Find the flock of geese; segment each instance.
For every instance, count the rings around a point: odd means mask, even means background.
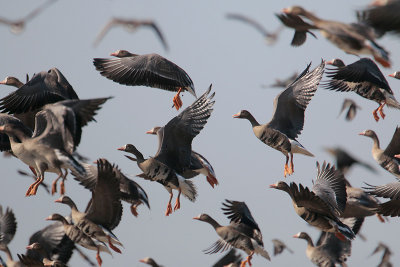
[[[94,264],[79,247],[96,251],[97,265],[102,265],[101,253],[121,252],[122,243],[112,231],[119,225],[122,215],[122,201],[129,203],[132,216],[138,216],[137,208],[141,203],[150,208],[149,197],[140,185],[126,176],[116,164],[100,157],[91,165],[77,150],[85,127],[92,121],[111,97],[81,99],[58,68],[39,72],[25,82],[9,75],[0,84],[12,86],[17,89],[0,100],[0,150],[22,162],[30,169],[35,180],[27,189],[26,196],[36,196],[39,186],[44,186],[45,175],[54,172],[57,176],[51,186],[51,193],[55,194],[59,190],[61,196],[55,202],[67,205],[71,210],[70,216],[53,213],[45,219],[54,222],[31,236],[26,254],[18,254],[19,261],[14,261],[8,246],[16,233],[17,223],[13,212],[9,207],[4,212],[0,205],[0,249],[6,253],[7,258],[5,262],[0,258],[0,266],[66,266],[75,249],[93,266]],[[400,105],[377,63],[385,67],[391,67],[389,53],[376,41],[382,34],[400,33],[400,1],[375,1],[372,6],[358,13],[359,22],[350,24],[325,20],[299,6],[286,7],[277,16],[284,26],[295,29],[292,46],[304,45],[308,34],[318,38],[313,31],[319,30],[322,35],[346,53],[371,55],[373,59],[365,57],[346,65],[340,58],[322,62],[311,70],[311,63],[299,74],[277,82],[271,86],[284,88],[269,105],[273,106],[272,119],[261,125],[248,110],[240,110],[233,118],[248,120],[256,137],[266,145],[282,153],[285,157],[283,172],[284,178],[295,173],[294,154],[302,154],[309,157],[315,156],[298,141],[304,126],[305,111],[318,88],[343,92],[353,92],[366,99],[377,102],[378,107],[371,112],[376,122],[385,119],[384,106],[400,109]],[[192,178],[202,174],[213,189],[220,184],[213,166],[204,156],[192,149],[192,141],[206,125],[213,111],[215,91],[212,86],[197,96],[192,79],[180,66],[157,54],[135,54],[125,50],[118,50],[110,54],[114,58],[93,58],[93,65],[100,75],[122,85],[152,87],[174,92],[172,106],[180,113],[161,126],[155,126],[146,133],[158,136],[158,151],[153,157],[145,158],[136,144],[126,144],[118,148],[129,159],[135,162],[142,172],[137,177],[161,184],[170,194],[164,215],[169,216],[181,208],[181,195],[193,202],[197,200],[197,190]],[[379,165],[398,180],[384,185],[368,185],[364,188],[353,188],[345,176],[352,164],[359,164],[371,171],[376,171],[373,167],[356,159],[340,148],[326,148],[337,160],[335,165],[325,162],[316,162],[316,177],[310,187],[294,182],[277,181],[269,187],[288,193],[297,214],[310,225],[322,231],[316,244],[306,232],[300,232],[293,237],[307,241],[306,256],[317,266],[346,265],[345,261],[351,255],[351,243],[358,234],[365,217],[376,216],[384,223],[386,216],[400,216],[400,128],[395,126],[394,135],[386,148],[382,150],[377,134],[369,129],[359,134],[373,139],[372,156]],[[222,204],[222,210],[231,223],[224,227],[205,212],[193,218],[211,225],[220,238],[204,252],[210,254],[231,249],[215,266],[251,266],[252,257],[257,254],[269,261],[271,257],[264,246],[261,230],[245,202],[226,199]],[[144,26],[151,26],[167,51],[168,46],[160,30],[153,21],[111,18],[93,43],[98,44],[114,26],[123,26],[131,30]],[[83,212],[77,205],[66,193],[65,179],[69,174],[93,195]],[[0,23],[10,25],[12,32],[21,32],[27,22],[57,0],[47,1],[22,19],[15,21],[0,19]],[[240,14],[228,14],[227,18],[248,23],[264,35],[269,44],[275,43],[283,26],[271,34],[258,23]],[[346,98],[340,113],[347,109],[346,120],[353,120],[360,106]],[[274,255],[287,251],[293,253],[281,240],[274,240]],[[194,98],[193,103],[183,110],[180,95],[188,91]],[[390,249],[381,243],[373,253],[384,250],[385,266],[389,266]],[[153,258],[143,258],[141,262],[154,266],[159,266]],[[389,75],[400,80],[400,71]],[[244,260],[237,250],[243,250],[247,256]],[[172,207],[173,193],[177,192],[175,203]],[[321,82],[325,72],[327,80]],[[382,203],[376,197],[386,199]]]

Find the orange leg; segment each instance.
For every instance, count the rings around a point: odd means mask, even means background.
[[[136,210],[136,208],[137,206],[132,204],[130,208],[131,209],[131,213],[136,217],[138,216],[138,214]]]
[[[33,188],[40,179],[38,176],[35,182],[31,184],[26,193],[26,197],[27,196],[33,195],[31,193]]]
[[[165,215],[168,216],[171,214],[172,214],[172,207],[171,203],[173,195],[173,194],[171,191],[169,201],[167,207],[167,211],[166,209]]]
[[[251,261],[252,257],[254,253],[255,252],[251,252],[250,256],[249,254],[248,256],[245,261],[244,260],[241,264],[241,267],[245,267],[247,262],[248,264],[249,262],[249,266],[252,266]]]
[[[36,171],[33,167],[29,166],[29,167],[33,174],[37,177],[37,175]]]
[[[383,108],[386,104],[386,101],[385,101],[378,107],[377,111],[378,110],[382,118],[383,119],[384,119],[386,115],[383,113]]]
[[[64,181],[66,180],[66,176],[68,175],[68,170],[65,170],[65,174],[64,174],[60,183],[60,193],[61,195],[65,195],[65,185]]]
[[[376,215],[380,222],[384,223],[386,221],[384,219],[380,214],[376,213]]]
[[[376,121],[377,122],[378,122],[380,118],[379,117],[377,114],[377,112],[379,108],[379,106],[377,109],[372,112],[374,113],[372,113],[374,118]]]
[[[208,176],[206,178],[209,184],[214,188],[214,185],[218,185],[219,183],[215,176],[214,176],[210,173],[208,173]]]
[[[285,178],[288,173],[289,175],[289,169],[288,164],[289,160],[289,156],[286,156],[286,160],[284,168],[284,176]]]
[[[346,237],[341,233],[340,232],[336,232],[335,235],[338,239],[344,242],[345,240],[346,242]]]
[[[109,247],[115,251],[116,252],[121,254],[121,250],[112,244],[110,236],[108,236],[109,246]]]
[[[178,195],[176,199],[176,202],[174,207],[174,211],[178,210],[179,208],[180,210],[180,199],[181,191],[179,188],[179,192]]]
[[[100,267],[102,264],[102,260],[100,256],[100,251],[98,247],[96,255],[96,259]]]
[[[173,101],[173,105],[178,111],[180,107],[182,107],[183,104],[179,94],[181,93],[182,89],[183,88],[179,88],[179,89],[176,95],[174,96]]]
[[[290,153],[291,158],[290,156],[290,162],[289,175],[293,174],[294,172],[294,166],[293,159],[293,155],[294,154]]]
[[[62,176],[64,174],[60,173],[58,177],[52,182],[52,187],[51,194],[54,195],[57,191],[57,183],[58,181]]]
[[[31,195],[36,195],[38,188],[43,181],[44,179],[44,175],[42,175],[39,180],[33,187],[31,193]]]

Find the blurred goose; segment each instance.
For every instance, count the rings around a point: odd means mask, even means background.
[[[56,192],[56,184],[59,178],[65,179],[68,173],[67,169],[74,169],[82,175],[86,173],[80,163],[71,155],[80,141],[82,132],[81,128],[91,121],[99,108],[108,98],[99,98],[101,99],[77,100],[67,100],[47,105],[39,112],[35,115],[35,131],[32,133],[29,128],[24,125],[17,119],[9,115],[4,114],[0,114],[0,132],[6,133],[10,139],[12,152],[18,158],[33,169],[38,180],[30,186],[26,194],[28,196],[35,195],[38,187],[44,178],[44,171],[53,172],[59,175],[57,179],[53,182],[52,192]],[[61,194],[65,192],[62,181],[61,188]],[[64,168],[65,173],[61,172]]]
[[[136,86],[142,85],[177,92],[177,93],[173,99],[173,104],[178,111],[182,105],[182,101],[179,96],[181,92],[187,91],[195,97],[197,98],[192,80],[186,72],[174,63],[157,54],[151,54],[139,55],[131,53],[125,50],[118,50],[110,55],[118,58],[114,59],[94,58],[93,63],[100,74],[120,84]]]
[[[220,239],[214,243],[211,247],[206,250],[206,254],[212,254],[220,251],[222,252],[232,247],[245,251],[248,255],[245,261],[242,262],[241,267],[244,267],[248,262],[251,267],[251,259],[254,254],[258,254],[270,261],[269,253],[264,249],[261,232],[250,211],[244,202],[226,200],[222,209],[227,216],[231,221],[229,226],[222,226],[207,214],[202,214],[192,219],[195,219],[209,223],[215,230],[220,237]]]
[[[282,253],[285,249],[291,253],[292,254],[294,253],[284,242],[278,239],[272,239],[272,241],[274,248],[274,256],[276,256]]]
[[[190,169],[183,171],[185,172],[181,175],[185,178],[191,178],[199,174],[205,175],[207,180],[210,185],[214,188],[214,185],[219,185],[218,181],[215,176],[216,176],[215,172],[212,166],[207,159],[198,153],[193,150],[191,154],[190,165]],[[164,133],[165,129],[164,127],[159,127],[157,126],[146,132],[148,134],[158,135],[159,141],[159,147],[162,144],[164,135],[168,136],[171,134]]]
[[[327,71],[327,77],[331,78],[325,85],[326,89],[344,92],[350,92],[352,91],[365,98],[377,102],[380,106],[372,112],[375,120],[379,122],[378,110],[383,120],[385,118],[385,114],[383,112],[383,107],[386,105],[395,108],[400,109],[400,105],[395,98],[391,89],[387,81],[375,63],[370,59],[366,58],[362,58],[359,60],[346,66],[343,61],[338,65],[339,60],[333,61],[333,66],[337,66],[337,69]]]
[[[375,4],[361,11],[362,15],[361,16],[363,22],[374,28],[381,36],[388,32],[394,34],[400,34],[400,20],[398,15],[400,11],[400,1],[386,1],[386,4]]]
[[[292,200],[293,206],[297,214],[308,223],[322,231],[334,233],[340,240],[353,239],[355,236],[353,231],[339,220],[339,216],[342,215],[346,205],[346,188],[343,174],[334,167],[324,162],[321,169],[317,161],[317,177],[312,188],[312,191],[300,184],[298,185],[292,182],[289,187],[287,183],[280,181],[269,186],[272,188],[282,190],[289,194]]]
[[[128,31],[133,32],[139,28],[140,27],[148,27],[152,29],[156,34],[160,40],[166,51],[168,51],[168,46],[163,35],[160,30],[156,23],[152,20],[125,19],[123,18],[111,18],[103,28],[97,36],[96,39],[92,45],[97,46],[107,33],[113,28],[117,26],[121,26],[128,30]]]
[[[347,121],[352,121],[355,117],[357,113],[357,109],[361,109],[361,107],[356,104],[356,102],[351,99],[347,99],[346,97],[343,102],[339,115],[345,110],[347,109],[347,111],[345,117]]]
[[[0,18],[0,24],[4,24],[10,26],[10,29],[12,33],[17,34],[21,33],[24,30],[26,23],[35,17],[39,14],[48,6],[57,1],[58,0],[47,0],[47,1],[43,3],[29,13],[24,17],[20,19],[15,20],[11,20],[3,18]]]
[[[307,33],[308,33],[317,39],[317,38],[314,33],[311,32],[310,29],[317,29],[317,27],[306,22],[300,17],[299,16],[288,13],[284,13],[282,14],[275,14],[278,19],[287,27],[295,29],[295,32],[291,42],[292,47],[293,46],[301,46],[305,42],[307,37]]]
[[[400,163],[400,159],[396,158],[395,155],[400,154],[400,128],[396,126],[396,129],[394,133],[391,141],[385,150],[381,149],[379,140],[376,134],[373,130],[366,130],[358,135],[369,137],[373,140],[372,155],[376,162],[383,168],[395,176],[400,180],[400,169],[399,171]]]
[[[286,88],[298,77],[298,73],[296,72],[295,71],[292,75],[286,78],[281,80],[282,79],[275,79],[275,83],[268,86],[266,85],[262,87],[271,87],[282,88]]]
[[[160,139],[158,151],[154,157],[146,160],[136,147],[130,144],[123,146],[119,150],[132,153],[136,156],[137,163],[143,174],[138,176],[150,180],[157,181],[165,186],[170,195],[166,213],[167,216],[172,213],[171,201],[173,196],[172,188],[179,191],[174,210],[180,209],[180,194],[183,193],[189,200],[194,201],[197,194],[196,190],[192,182],[187,180],[183,177],[187,171],[192,171],[194,165],[191,163],[192,155],[192,150],[191,145],[193,140],[200,132],[204,127],[208,119],[211,115],[213,105],[215,101],[211,101],[215,94],[215,92],[209,96],[211,89],[211,85],[206,92],[177,116],[172,119],[163,127],[158,131]]]
[[[64,217],[59,214],[53,214],[46,218],[46,220],[60,221],[63,225],[65,233],[73,242],[78,244],[88,249],[97,251],[96,258],[99,265],[100,267],[102,263],[102,260],[100,256],[100,251],[102,251],[112,255],[109,249],[102,243],[95,241],[87,235],[81,230],[77,227],[72,224],[69,223]]]
[[[2,251],[7,254],[6,255],[6,266],[17,267],[22,267],[22,265],[18,262],[13,260],[13,258],[8,246],[8,245],[11,241],[16,233],[17,225],[16,219],[14,214],[12,210],[8,208],[6,209],[5,213],[3,213],[3,209],[1,205],[0,206],[0,251]]]
[[[284,176],[290,175],[294,172],[293,153],[298,153],[309,156],[313,156],[313,154],[306,150],[296,139],[303,129],[304,121],[304,116],[305,110],[312,97],[315,93],[324,71],[325,62],[323,62],[310,73],[309,70],[311,63],[307,67],[297,78],[296,80],[283,91],[274,98],[274,110],[272,120],[266,124],[260,125],[248,110],[243,110],[232,116],[235,118],[241,118],[249,120],[252,126],[254,134],[264,143],[273,148],[285,154],[286,160],[284,167]],[[287,165],[290,157],[290,167]]]
[[[130,208],[132,213],[135,217],[139,215],[136,210],[140,204],[145,204],[150,210],[150,206],[147,194],[141,186],[134,181],[130,179],[121,172],[117,165],[113,164],[113,170],[115,174],[119,181],[120,197],[121,200],[127,202],[132,205]],[[86,175],[84,176],[79,175],[79,173],[72,171],[72,173],[77,181],[87,189],[92,191],[95,189],[98,177],[98,172],[97,167],[89,164],[82,163],[82,165],[86,171]]]
[[[265,29],[261,24],[256,21],[255,20],[243,15],[239,14],[233,14],[231,13],[226,15],[226,18],[231,19],[237,20],[245,23],[251,26],[257,30],[262,34],[266,41],[268,45],[272,45],[275,44],[279,36],[279,34],[283,28],[282,27],[278,27],[274,32],[271,32]]]
[[[339,147],[335,147],[333,148],[325,148],[325,151],[335,157],[337,170],[338,169],[344,174],[346,174],[353,164],[357,164],[364,167],[370,171],[374,173],[378,172],[370,165],[355,158],[346,151],[343,149]]]
[[[389,247],[383,243],[381,242],[380,241],[378,245],[372,253],[371,256],[383,250],[384,252],[382,256],[381,261],[378,266],[379,267],[390,267],[395,266],[390,262],[390,258],[392,253]]]
[[[121,219],[122,213],[122,205],[120,199],[120,183],[113,166],[106,159],[97,159],[97,179],[96,184],[92,192],[92,197],[85,212],[80,212],[72,199],[67,196],[62,196],[54,202],[56,202],[68,205],[71,209],[71,214],[74,225],[90,237],[101,242],[109,244],[110,248],[119,253],[122,251],[113,245],[116,244],[122,246],[122,244],[111,231],[117,227]]]
[[[239,267],[243,259],[241,255],[239,253],[238,254],[236,249],[232,248],[232,249],[216,262],[212,267],[228,267],[226,266],[233,267]]]
[[[147,264],[153,267],[163,267],[163,266],[158,264],[153,258],[148,257],[144,258],[138,261],[146,264]]]
[[[389,74],[389,76],[397,79],[400,79],[400,71],[397,71],[391,74]]]
[[[283,9],[283,13],[306,17],[311,21],[315,27],[319,29],[322,35],[339,48],[347,53],[356,55],[363,54],[370,54],[374,56],[375,60],[385,67],[390,67],[389,53],[375,42],[372,32],[366,25],[355,24],[347,24],[335,21],[324,20],[316,16],[312,13],[299,6],[294,6]]]

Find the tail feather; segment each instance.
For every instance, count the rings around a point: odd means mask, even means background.
[[[65,152],[56,149],[55,152],[58,159],[59,160],[69,169],[73,170],[78,173],[80,174],[78,175],[84,176],[86,175],[86,171],[84,167],[76,160],[70,155]]]
[[[298,141],[294,140],[290,140],[291,144],[291,149],[292,153],[296,153],[301,154],[312,157],[314,157],[314,155],[302,146]]]
[[[193,182],[185,179],[182,177],[178,175],[177,175],[179,183],[179,186],[181,190],[183,195],[191,201],[193,202],[196,200],[197,194],[197,190]]]
[[[345,224],[341,223],[343,222],[338,221],[337,224],[338,229],[340,232],[340,233],[344,235],[347,239],[352,240],[355,238],[355,235],[351,228]]]
[[[269,254],[264,248],[265,247],[263,247],[259,245],[258,244],[254,239],[251,239],[252,244],[254,248],[254,251],[255,253],[260,255],[270,261],[271,260]]]

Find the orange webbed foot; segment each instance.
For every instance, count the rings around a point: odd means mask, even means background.
[[[174,207],[174,211],[178,210],[179,208],[180,210],[180,203],[179,196],[176,200]]]
[[[60,193],[61,195],[65,195],[65,184],[63,179],[60,183]]]
[[[377,122],[378,122],[380,118],[379,117],[377,114],[377,110],[374,110],[373,112],[373,116],[376,121]]]
[[[172,214],[172,207],[171,203],[168,203],[166,213],[165,211],[165,216],[170,216],[168,215]]]
[[[115,251],[116,252],[121,254],[122,253],[120,249],[113,245],[111,241],[111,239],[108,235],[109,247]]]
[[[376,215],[380,222],[385,223],[385,221],[383,217],[381,217],[383,216],[377,213]]]
[[[209,184],[214,188],[214,185],[218,185],[219,183],[217,179],[213,175],[209,174],[206,178]]]
[[[102,260],[99,254],[99,251],[96,255],[96,259],[98,263],[99,266],[103,265],[102,264]]]
[[[290,171],[288,165],[289,164],[285,164],[284,169],[284,177],[286,177],[286,175],[290,175]]]
[[[179,89],[176,95],[174,96],[173,101],[173,106],[178,110],[182,107],[183,103],[180,97],[180,94],[182,90],[182,88],[179,88]]]
[[[131,205],[130,209],[132,214],[136,217],[138,216],[138,214],[136,210],[136,206],[135,205]]]
[[[51,193],[53,196],[57,191],[57,180],[55,180],[52,182],[52,186]]]

